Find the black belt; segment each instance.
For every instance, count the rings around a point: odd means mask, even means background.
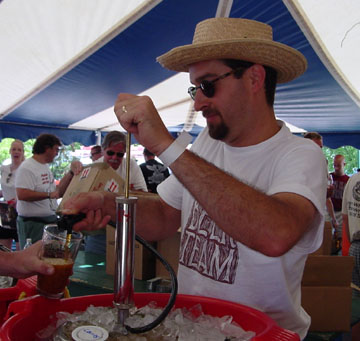
[[[49,219],[44,219],[40,217],[28,217],[18,216],[25,222],[30,221],[42,223],[49,224],[47,223],[52,223],[56,222],[57,219],[55,215],[53,220]]]

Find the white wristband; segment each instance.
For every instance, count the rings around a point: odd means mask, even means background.
[[[158,157],[163,163],[166,167],[169,167],[186,149],[187,145],[191,142],[192,138],[190,134],[184,131],[177,137],[177,138],[165,151],[161,153]]]

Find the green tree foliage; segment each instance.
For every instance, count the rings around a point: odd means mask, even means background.
[[[63,146],[59,151],[59,152],[58,156],[54,159],[54,161],[50,166],[50,168],[54,175],[55,179],[60,180],[63,176],[69,169],[71,163],[74,159],[71,153],[75,151],[76,150],[81,148],[81,144],[79,143],[71,143],[73,144],[67,146]]]
[[[357,168],[359,168],[359,150],[351,146],[345,146],[335,149],[333,149],[325,147],[323,148],[323,152],[325,156],[328,161],[328,166],[329,172],[333,172],[334,171],[333,162],[335,155],[340,154],[344,156],[345,158],[346,165],[345,166],[345,172],[347,175],[351,175],[357,172]]]
[[[9,153],[11,142],[12,144],[13,139],[11,139],[5,138],[7,139],[3,139],[0,143],[0,162],[1,164],[7,159],[10,157]]]

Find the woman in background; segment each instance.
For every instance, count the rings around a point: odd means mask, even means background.
[[[18,240],[18,236],[16,228],[16,202],[15,179],[16,171],[24,159],[24,146],[22,141],[16,139],[12,143],[10,148],[11,164],[1,166],[0,170],[1,174],[1,191],[0,193],[4,200],[0,204],[0,214],[1,220],[0,225],[0,243],[10,249],[12,245],[13,240],[15,240],[17,249],[19,249]]]

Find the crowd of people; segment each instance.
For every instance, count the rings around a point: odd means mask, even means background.
[[[169,134],[150,97],[121,93],[117,98],[114,110],[120,124],[144,146],[145,163],[139,166],[133,159],[130,165],[130,190],[158,193],[157,197],[142,196],[137,200],[136,231],[146,240],[155,241],[172,236],[181,227],[178,276],[179,293],[218,298],[240,303],[262,310],[284,328],[294,331],[304,340],[310,324],[310,317],[301,306],[301,280],[307,256],[318,249],[322,243],[324,220],[329,219],[332,223],[341,254],[341,229],[343,225],[351,242],[350,253],[356,257],[353,279],[360,287],[360,204],[360,175],[349,177],[344,173],[345,157],[337,154],[333,162],[335,171],[330,174],[322,151],[323,143],[321,135],[313,132],[303,138],[293,135],[284,123],[276,119],[273,106],[277,83],[289,82],[303,74],[307,66],[306,58],[298,51],[273,40],[271,27],[257,21],[229,18],[215,18],[201,21],[196,27],[192,44],[177,47],[157,58],[164,68],[179,72],[188,72],[192,85],[188,90],[196,111],[201,111],[208,124],[188,150],[187,146],[191,138],[184,131],[176,140]],[[36,139],[32,157],[24,160],[23,143],[15,139],[10,150],[12,165],[0,169],[4,200],[17,209],[16,227],[21,249],[27,239],[40,240],[44,224],[56,221],[57,199],[62,197],[73,176],[81,172],[83,165],[75,159],[57,186],[49,165],[56,156],[62,143],[55,135],[43,134]],[[105,253],[105,239],[104,228],[110,220],[115,221],[115,193],[98,191],[78,194],[63,204],[68,213],[85,213],[87,217],[73,227],[86,232],[85,252]],[[36,242],[31,248],[0,256],[0,273],[21,277],[36,273],[48,273],[54,270],[35,256],[40,244]],[[106,163],[124,179],[126,172],[124,157],[127,148],[125,134],[113,130],[106,135],[101,145],[94,146],[91,150],[92,161]],[[330,218],[326,218],[326,208]]]
[[[1,195],[3,199],[0,203],[0,210],[2,219],[0,225],[0,244],[11,250],[15,241],[17,250],[23,249],[27,239],[34,243],[41,239],[43,228],[46,224],[54,223],[57,219],[56,210],[58,206],[58,199],[62,197],[73,176],[79,173],[84,168],[79,160],[72,161],[68,170],[57,186],[49,166],[57,155],[62,143],[54,134],[41,134],[34,143],[32,157],[25,160],[24,153],[24,145],[22,141],[15,139],[11,145],[10,150],[11,164],[1,166]],[[139,166],[134,159],[130,159],[130,189],[132,190],[156,192],[157,185],[170,175],[167,167],[155,160],[155,156],[148,151],[144,150],[145,163]],[[118,131],[111,131],[105,137],[102,144],[91,147],[90,156],[93,162],[105,162],[124,179],[126,175],[126,166],[123,160],[126,148],[126,135]],[[85,250],[93,253],[105,254],[106,250],[105,232],[101,231],[96,234],[86,236]]]

